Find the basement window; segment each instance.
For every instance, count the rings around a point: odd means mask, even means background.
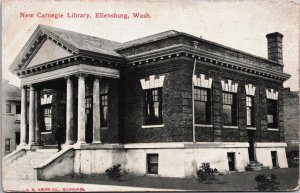
[[[158,174],[158,154],[147,154],[147,173],[150,174]]]
[[[277,167],[277,151],[271,151],[272,165],[273,167]]]

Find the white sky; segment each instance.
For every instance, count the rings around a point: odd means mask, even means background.
[[[259,56],[267,58],[267,43],[265,35],[276,31],[284,34],[283,43],[283,50],[284,72],[291,74],[292,78],[284,83],[284,87],[291,87],[291,90],[299,90],[299,36],[300,6],[296,2],[288,1],[211,1],[189,0],[182,1],[176,0],[170,1],[166,0],[154,1],[147,0],[139,1],[117,1],[75,0],[71,1],[63,0],[29,0],[25,1],[9,0],[5,0],[2,6],[2,31],[2,78],[9,80],[12,83],[18,85],[20,80],[8,71],[8,68],[37,26],[39,24],[43,24],[87,34],[120,42],[124,42],[149,35],[172,29],[184,32],[237,49]],[[127,20],[123,19],[75,19],[65,18],[63,19],[19,18],[20,12],[35,13],[61,13],[66,14],[67,12],[84,13],[90,13],[93,17],[96,12],[111,13],[125,13],[130,14],[131,18]],[[147,12],[153,17],[150,19],[133,19],[132,12],[138,12],[143,13]]]

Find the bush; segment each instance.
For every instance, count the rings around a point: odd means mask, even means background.
[[[218,172],[218,171],[215,167],[213,170],[210,166],[210,163],[203,162],[201,166],[197,172],[197,181],[201,183],[204,182],[209,182],[214,181],[216,180],[216,176]]]
[[[277,176],[273,174],[270,176],[265,176],[264,174],[260,174],[255,177],[255,182],[256,180],[257,184],[256,190],[261,191],[275,191],[279,190],[279,182],[277,182]]]
[[[121,170],[122,170],[121,168],[121,164],[116,164],[118,165],[115,165],[105,170],[105,173],[110,180],[120,180],[120,179],[122,175]]]

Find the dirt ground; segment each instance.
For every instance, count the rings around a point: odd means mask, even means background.
[[[279,187],[281,191],[294,190],[298,189],[299,177],[299,168],[287,168],[285,169],[278,169],[258,171],[229,173],[229,174],[217,176],[217,181],[211,184],[203,183],[198,183],[196,178],[169,178],[161,177],[139,176],[127,175],[122,177],[121,181],[117,181],[109,180],[106,175],[101,174],[95,175],[86,175],[79,178],[71,176],[58,177],[50,181],[66,182],[79,183],[98,184],[120,186],[140,187],[151,188],[170,189],[187,190],[210,191],[255,191],[255,188],[257,185],[255,181],[255,176],[258,174],[264,174],[266,175],[277,174],[280,185]]]

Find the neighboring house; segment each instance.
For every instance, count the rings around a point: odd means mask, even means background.
[[[17,146],[20,142],[20,127],[21,105],[21,95],[20,88],[11,84],[6,80],[2,80],[2,151],[2,155],[6,155],[11,152],[15,150]]]
[[[221,172],[242,171],[246,169],[260,169],[262,165],[270,168],[287,167],[284,119],[284,93],[283,82],[291,76],[283,72],[282,49],[283,35],[277,32],[267,35],[268,45],[268,59],[256,56],[209,41],[184,33],[172,30],[124,43],[119,43],[66,30],[39,25],[12,64],[9,69],[21,79],[22,105],[25,110],[28,102],[29,119],[26,119],[26,110],[22,111],[21,122],[21,132],[22,160],[35,159],[35,163],[40,162],[39,166],[30,166],[34,174],[20,178],[48,179],[58,175],[102,173],[114,164],[121,164],[124,169],[133,174],[172,177],[183,177],[194,176],[202,162],[209,162]],[[47,145],[56,144],[54,137],[59,127],[65,140],[64,151],[45,161],[39,155],[47,152]],[[40,100],[47,91],[52,94],[51,110]],[[26,101],[28,90],[30,98]],[[50,113],[52,118],[45,119]],[[26,171],[19,167],[20,172]],[[43,109],[45,113],[38,113]],[[13,159],[8,156],[6,160]]]
[[[288,88],[285,89],[284,102],[284,114],[285,120],[284,118],[285,135],[286,142],[288,145],[287,150],[289,151],[294,150],[299,151],[299,91],[292,91]]]

